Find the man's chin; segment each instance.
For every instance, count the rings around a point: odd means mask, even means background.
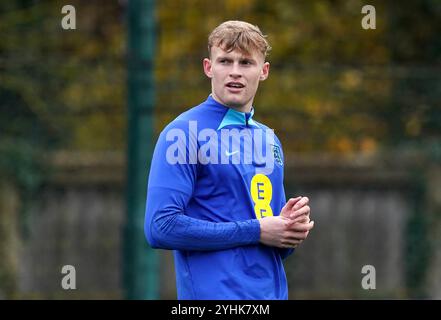
[[[246,102],[240,99],[228,99],[224,101],[226,106],[234,108],[239,109],[246,105]]]
[[[244,103],[243,103],[232,101],[233,102],[228,102],[227,101],[226,106],[231,107],[237,109],[239,109],[243,107],[244,105]]]

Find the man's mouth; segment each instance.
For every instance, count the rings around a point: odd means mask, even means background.
[[[239,82],[230,82],[226,84],[227,87],[232,88],[238,89],[246,87],[241,83]]]

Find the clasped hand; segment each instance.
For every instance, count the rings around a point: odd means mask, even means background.
[[[306,197],[298,197],[294,198],[290,198],[282,209],[279,216],[263,217],[265,218],[260,219],[261,233],[260,242],[267,245],[282,248],[295,248],[306,239],[310,231],[314,226],[314,221],[310,221],[310,214],[309,199]]]

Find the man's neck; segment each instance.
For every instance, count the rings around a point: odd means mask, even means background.
[[[235,106],[227,105],[223,103],[217,98],[215,94],[212,93],[211,95],[215,101],[227,107],[243,113],[247,113],[251,112],[252,106],[252,101],[251,101],[245,105],[241,106]]]

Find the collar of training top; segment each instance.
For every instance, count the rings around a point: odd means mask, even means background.
[[[210,94],[207,100],[208,101],[218,106],[229,110],[225,114],[220,124],[217,129],[218,130],[230,125],[239,125],[252,126],[259,127],[255,121],[252,118],[254,114],[254,109],[252,106],[250,112],[240,112],[232,108],[226,106],[218,102],[213,98],[211,94]]]

